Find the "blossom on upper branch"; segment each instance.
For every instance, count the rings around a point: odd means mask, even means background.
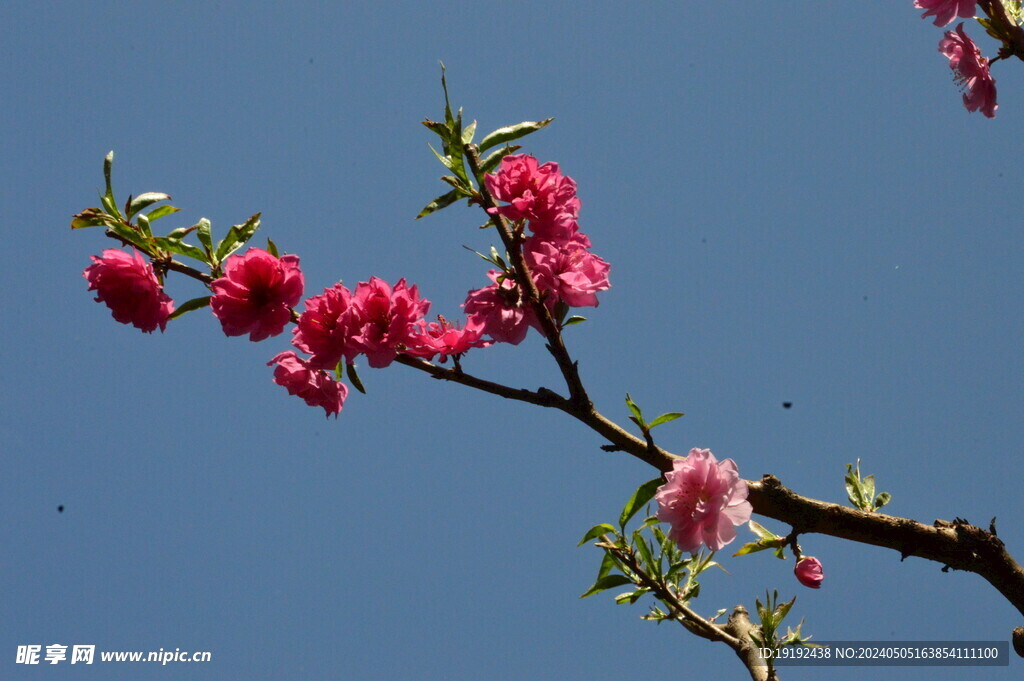
[[[543,240],[535,236],[527,240],[524,245],[524,256],[539,290],[548,293],[571,307],[598,306],[597,292],[610,289],[609,276],[610,264],[589,251],[590,241],[585,235],[576,232],[571,239],[560,241]]]
[[[297,255],[286,255],[279,258],[260,248],[251,248],[243,255],[231,255],[224,264],[224,276],[210,284],[214,293],[210,301],[211,311],[220,320],[225,335],[238,336],[248,333],[252,342],[280,334],[291,319],[291,308],[298,304],[303,291],[304,283]]]
[[[915,0],[914,8],[928,10],[922,15],[922,19],[931,16],[935,16],[934,25],[939,26],[946,26],[957,18],[973,18],[975,13],[976,0]]]
[[[319,406],[325,409],[326,416],[339,414],[348,393],[347,385],[335,380],[324,371],[313,367],[305,360],[297,356],[294,351],[287,351],[279,354],[268,362],[268,366],[277,364],[274,370],[274,382],[286,388],[291,395],[296,395],[301,398],[310,406]]]
[[[568,238],[574,230],[581,203],[576,196],[576,183],[569,177],[562,175],[557,164],[549,162],[539,166],[536,157],[520,154],[504,157],[496,174],[485,175],[485,185],[495,199],[507,202],[511,205],[497,207],[496,212],[512,220],[527,219],[532,233],[548,238]]]
[[[980,110],[987,117],[994,118],[997,107],[995,82],[990,73],[989,61],[983,57],[977,45],[965,34],[962,22],[955,31],[947,31],[939,44],[939,51],[950,60],[949,64],[955,73],[954,79],[964,92],[962,101],[969,112]]]
[[[490,286],[469,292],[463,307],[468,317],[467,325],[472,324],[480,328],[494,340],[516,345],[523,341],[530,327],[540,328],[533,310],[524,303],[520,290],[513,277],[504,274],[496,270],[490,270],[487,275],[494,283]]]
[[[731,458],[718,462],[710,450],[693,448],[685,458],[674,461],[672,470],[665,474],[666,483],[659,488],[655,496],[659,508],[657,517],[671,526],[669,535],[683,551],[694,552],[704,543],[711,551],[718,551],[736,538],[735,527],[749,521],[753,508],[747,500],[748,490],[746,482],[739,476],[737,466]]]
[[[132,255],[117,249],[105,249],[101,257],[90,256],[94,263],[82,272],[89,283],[88,290],[97,292],[96,301],[106,303],[116,321],[126,324],[131,324],[149,334],[158,327],[164,332],[169,315],[175,310],[172,299],[166,295],[156,276],[152,266],[135,250]]]

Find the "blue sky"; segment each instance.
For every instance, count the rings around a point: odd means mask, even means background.
[[[984,525],[993,515],[1010,550],[1022,555],[1021,504],[1021,249],[1015,168],[1024,103],[1018,64],[997,65],[1000,107],[995,121],[965,113],[937,45],[942,33],[904,2],[723,5],[700,3],[302,3],[8,3],[3,6],[3,220],[8,262],[1,268],[5,391],[0,399],[0,537],[6,612],[0,627],[0,667],[3,678],[148,679],[617,679],[625,675],[744,673],[726,648],[637,620],[644,608],[616,606],[609,595],[582,600],[601,556],[574,544],[590,525],[614,518],[624,499],[653,472],[625,456],[600,451],[601,439],[561,415],[436,382],[400,366],[361,374],[370,394],[353,396],[336,422],[272,385],[265,362],[289,343],[225,338],[208,312],[192,313],[153,337],[116,323],[88,292],[80,272],[106,244],[99,232],[69,232],[70,215],[97,202],[103,154],[114,148],[117,192],[167,191],[180,209],[175,227],[210,217],[216,234],[262,210],[262,234],[301,258],[309,295],[337,281],[408,278],[442,314],[455,317],[467,291],[485,284],[483,263],[461,246],[489,247],[479,214],[458,206],[416,223],[411,218],[443,188],[421,119],[441,116],[438,59],[446,61],[452,99],[485,129],[555,115],[555,124],[529,138],[525,151],[560,164],[579,184],[582,226],[612,268],[613,287],[566,337],[599,410],[624,423],[627,390],[648,412],[683,411],[687,416],[660,429],[660,444],[680,454],[697,445],[734,459],[747,479],[771,472],[802,494],[843,503],[843,467],[857,459],[894,498],[890,512],[924,521],[959,516]],[[802,589],[786,564],[761,555],[724,561],[730,573],[708,577],[696,607],[706,615],[778,588],[818,640],[1004,640],[1021,617],[981,579],[877,549],[810,535],[801,544],[826,565],[824,589]],[[211,664],[30,668],[13,664],[17,644],[94,643],[102,650],[209,649]],[[522,345],[472,353],[465,370],[519,386],[559,388],[556,370],[535,336]],[[958,669],[884,669],[893,678],[961,678]],[[199,286],[179,276],[167,285],[178,302],[202,294]],[[1018,660],[986,678],[1017,678]],[[836,669],[835,679],[860,678],[860,669]],[[786,679],[817,678],[805,669],[787,671]]]

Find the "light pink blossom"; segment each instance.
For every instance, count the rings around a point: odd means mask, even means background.
[[[88,290],[95,290],[97,294],[95,301],[106,303],[116,321],[126,324],[131,324],[147,333],[151,333],[158,327],[164,332],[169,315],[175,310],[172,299],[166,295],[156,276],[152,266],[135,250],[132,254],[116,249],[105,249],[101,257],[91,256],[93,263],[82,272],[89,283]]]
[[[338,416],[349,391],[346,385],[335,380],[325,371],[311,367],[307,361],[301,358],[293,351],[287,351],[279,354],[268,362],[268,366],[275,365],[273,382],[286,388],[289,394],[299,396],[310,406],[318,406],[324,408],[327,418],[332,414]]]
[[[939,26],[946,26],[957,18],[973,18],[975,13],[976,0],[915,0],[914,8],[929,10],[922,15],[922,19],[931,16],[935,16],[934,25]]]
[[[420,298],[416,285],[408,286],[404,278],[399,280],[393,288],[381,279],[372,276],[369,282],[360,282],[353,293],[352,304],[355,332],[351,339],[352,346],[365,354],[370,367],[381,368],[388,366],[399,353],[416,344],[414,336],[430,306],[430,301]]]
[[[539,290],[548,292],[571,307],[598,306],[597,293],[610,288],[609,276],[610,264],[589,251],[590,241],[581,233],[577,233],[571,239],[563,241],[550,241],[531,236],[524,245],[524,256]]]
[[[353,338],[359,326],[359,320],[353,309],[351,291],[339,283],[320,294],[305,300],[305,311],[301,314],[294,330],[293,345],[311,355],[310,365],[317,368],[333,369],[343,357],[351,363],[361,350],[353,343]]]
[[[423,358],[431,359],[440,354],[440,362],[445,362],[448,356],[465,354],[470,349],[478,347],[487,347],[493,343],[483,339],[483,323],[478,319],[471,319],[466,321],[464,328],[439,315],[437,322],[432,322],[421,327],[414,341],[414,346],[410,349],[410,353]]]
[[[214,293],[210,301],[211,310],[220,321],[226,336],[239,336],[248,333],[251,341],[255,342],[280,334],[291,319],[292,308],[297,305],[302,295],[304,280],[299,267],[299,256],[286,255],[279,258],[262,249],[251,248],[243,255],[231,255],[224,264],[224,276],[210,284]]]
[[[814,557],[803,556],[796,564],[794,570],[795,576],[801,584],[807,587],[816,589],[820,587],[824,577],[821,561]]]
[[[503,157],[498,173],[485,175],[486,187],[495,199],[507,202],[511,205],[497,207],[497,212],[512,220],[528,219],[532,233],[549,238],[567,238],[575,229],[580,206],[579,200],[576,196],[576,183],[569,177],[562,175],[557,164],[550,162],[539,166],[536,157],[520,154]]]
[[[986,117],[994,118],[997,107],[995,82],[990,73],[989,61],[983,57],[977,45],[965,34],[962,22],[955,31],[947,31],[939,44],[939,51],[950,60],[949,65],[955,71],[954,79],[963,91],[963,103],[969,112],[981,110]]]
[[[479,327],[496,342],[504,342],[516,345],[523,341],[531,325],[539,329],[539,325],[532,309],[523,303],[519,288],[512,277],[492,269],[487,275],[494,283],[490,286],[480,289],[470,291],[464,304],[464,310],[468,317],[467,325],[472,324]]]
[[[655,496],[659,508],[657,517],[671,526],[669,535],[683,551],[694,552],[704,543],[711,551],[718,551],[736,538],[735,527],[749,521],[753,506],[747,501],[748,490],[746,482],[739,476],[737,466],[731,458],[719,463],[710,450],[693,448],[685,458],[674,461],[672,470],[665,474],[666,483],[659,488]]]

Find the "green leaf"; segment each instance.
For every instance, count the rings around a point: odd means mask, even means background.
[[[646,482],[636,489],[636,490],[627,502],[620,515],[619,522],[620,526],[623,530],[630,519],[650,501],[654,496],[658,488],[663,484],[663,480],[659,477]]]
[[[152,231],[147,216],[143,215],[139,215],[136,222],[137,226],[141,233],[147,237],[152,237]]]
[[[473,190],[469,188],[467,184],[461,179],[455,176],[447,175],[440,178],[441,180],[450,185],[465,196],[469,197],[473,194]]]
[[[527,121],[514,125],[500,128],[487,135],[480,143],[479,148],[481,152],[498,145],[521,138],[545,127],[552,122],[555,118],[549,118],[544,120],[535,122]]]
[[[422,123],[423,125],[436,134],[444,140],[447,140],[449,136],[449,130],[446,124],[428,119],[425,119]]]
[[[778,537],[774,533],[768,530],[755,521],[751,520],[748,524],[750,530],[761,539],[775,539]]]
[[[211,229],[211,224],[209,220],[205,218],[201,218],[195,226],[197,231],[197,237],[205,249],[212,255],[213,253],[213,249]]]
[[[795,596],[791,601],[779,605],[775,611],[775,618],[774,620],[777,627],[787,615],[795,602],[796,598]]]
[[[363,394],[367,393],[360,379],[356,369],[356,365],[350,362],[347,366],[347,372],[350,380],[354,388]]]
[[[484,174],[489,173],[496,168],[504,157],[513,153],[522,147],[519,145],[506,145],[506,146],[491,153],[482,160],[480,165],[481,173]]]
[[[146,239],[136,230],[119,222],[109,223],[106,232],[107,234],[118,238],[143,250],[147,250],[147,246]]]
[[[153,237],[158,248],[192,258],[205,263],[207,259],[206,253],[201,249],[193,245],[186,243],[179,239],[175,239],[167,237]]]
[[[623,575],[616,574],[614,575],[608,575],[597,580],[580,598],[585,598],[605,590],[632,583],[630,579]]]
[[[574,315],[564,322],[563,326],[569,326],[587,321],[587,318],[578,315]]]
[[[887,492],[881,492],[876,498],[874,504],[876,511],[891,502],[891,494]]]
[[[71,229],[79,229],[96,226],[101,226],[117,221],[113,217],[97,208],[88,208],[74,215],[71,224]]]
[[[464,145],[467,145],[471,143],[473,139],[477,125],[477,121],[473,121],[470,125],[465,128],[462,132],[461,140]]]
[[[765,545],[760,542],[753,543],[746,543],[732,556],[736,557],[749,554],[754,553],[772,548],[775,548],[773,546]]]
[[[241,225],[235,225],[230,228],[226,236],[221,240],[217,246],[215,254],[215,258],[218,263],[223,262],[226,257],[243,246],[253,235],[260,225],[260,213],[256,213]]]
[[[123,217],[116,204],[112,187],[112,166],[114,158],[114,151],[109,151],[104,160],[105,195],[102,197],[104,206],[110,214],[118,218]]]
[[[649,425],[649,429],[652,429],[657,426],[677,419],[685,415],[683,413],[675,412],[663,414],[654,419]]]
[[[430,145],[428,143],[428,146],[440,162],[447,168],[453,172],[455,172],[455,164],[453,160],[450,156],[443,156],[438,152]]]
[[[417,220],[450,205],[464,197],[463,193],[456,189],[436,198],[425,206],[416,217]]]
[[[642,561],[647,567],[647,571],[660,578],[661,574],[661,566],[660,561],[655,561],[651,548],[639,530],[633,532],[633,540]]]
[[[209,305],[211,296],[204,296],[187,301],[177,308],[169,317],[169,319],[175,319],[191,311],[203,308]]]
[[[617,566],[616,560],[611,552],[605,550],[605,554],[602,560],[596,580],[597,581],[601,580],[609,574],[613,568]]]
[[[158,219],[180,211],[180,209],[169,205],[166,205],[155,208],[146,215],[151,223]]]
[[[869,503],[873,501],[875,496],[875,488],[874,475],[870,475],[863,479],[863,497]]]
[[[646,429],[646,423],[643,418],[641,410],[632,399],[628,392],[626,395],[626,403],[634,418],[633,419],[635,423],[643,429]]]
[[[577,546],[580,546],[591,540],[599,537],[604,534],[611,533],[615,533],[614,528],[608,524],[598,524],[591,528],[580,541]]]
[[[275,257],[279,257],[279,252],[277,247],[275,243],[269,238],[267,240],[267,252],[268,252]]]
[[[166,235],[170,239],[180,240],[196,229],[196,226],[185,228],[178,228],[173,230]]]
[[[154,203],[172,199],[168,194],[156,192],[147,192],[135,197],[131,200],[127,210],[127,219],[131,219],[135,214]]]

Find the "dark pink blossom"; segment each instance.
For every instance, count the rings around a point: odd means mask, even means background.
[[[262,249],[251,248],[243,255],[231,255],[224,264],[224,276],[211,283],[213,293],[210,304],[213,313],[220,321],[226,336],[239,336],[248,333],[252,342],[280,334],[291,319],[292,308],[297,305],[302,295],[304,280],[299,267],[299,256],[286,255],[279,258]]]
[[[497,207],[497,212],[512,220],[528,219],[532,233],[549,238],[568,238],[575,230],[580,207],[580,202],[576,195],[576,183],[569,177],[562,175],[557,164],[550,162],[539,166],[536,158],[529,155],[511,155],[503,158],[497,173],[485,175],[486,187],[495,199],[507,202],[511,205]]]
[[[718,551],[736,538],[735,527],[749,521],[753,508],[747,500],[748,488],[732,459],[727,459],[719,463],[710,450],[693,448],[687,457],[673,461],[673,469],[665,474],[666,483],[654,495],[659,507],[657,517],[671,526],[669,535],[683,551],[694,552],[704,543],[711,551]]]
[[[415,334],[430,306],[430,301],[420,298],[416,285],[408,286],[404,278],[399,280],[393,288],[381,279],[372,276],[369,282],[360,282],[353,293],[351,302],[355,331],[351,338],[351,345],[366,355],[369,366],[375,368],[387,367],[398,354],[416,345]]]
[[[359,327],[359,319],[352,306],[352,293],[339,282],[321,294],[305,300],[305,311],[301,314],[294,330],[293,345],[311,355],[310,366],[323,369],[333,369],[343,357],[350,363],[361,352],[352,339]]]
[[[939,51],[950,60],[950,67],[955,72],[954,79],[964,92],[962,101],[969,112],[981,110],[986,117],[994,118],[997,107],[995,82],[990,73],[989,61],[983,57],[977,45],[965,34],[962,22],[955,31],[947,31],[939,44]]]
[[[468,319],[463,328],[439,315],[437,322],[432,322],[421,327],[414,341],[415,345],[410,350],[410,354],[429,359],[439,355],[442,363],[451,355],[461,355],[473,348],[487,347],[493,343],[482,338],[484,332],[482,322],[478,319]]]
[[[333,379],[327,372],[314,368],[305,360],[301,358],[293,351],[279,353],[267,365],[277,365],[274,370],[274,382],[286,388],[289,394],[299,396],[310,406],[318,406],[324,408],[327,418],[332,414],[338,416],[349,391],[346,385]]]
[[[597,293],[610,288],[609,278],[610,264],[589,251],[590,241],[584,234],[578,232],[570,239],[563,241],[550,241],[531,236],[524,245],[524,256],[539,290],[550,294],[570,307],[598,306]]]
[[[796,577],[801,584],[807,587],[816,589],[820,587],[824,577],[822,565],[818,558],[805,556],[799,559],[795,566],[794,571]]]
[[[494,283],[490,286],[480,289],[470,291],[463,306],[468,318],[467,325],[472,324],[480,328],[496,342],[504,342],[516,345],[523,341],[531,325],[539,329],[539,325],[532,309],[523,303],[519,288],[513,279],[495,270],[490,270],[487,275]]]
[[[975,13],[976,0],[915,0],[914,8],[929,10],[922,15],[922,19],[931,16],[935,16],[934,25],[939,26],[946,26],[957,18],[973,18]]]
[[[115,320],[121,323],[131,324],[147,333],[153,332],[158,327],[164,332],[169,315],[175,310],[172,299],[165,294],[150,263],[134,250],[132,255],[117,249],[105,249],[101,257],[91,256],[93,263],[82,272],[89,283],[88,290],[97,292],[96,301],[105,303],[110,309]]]

